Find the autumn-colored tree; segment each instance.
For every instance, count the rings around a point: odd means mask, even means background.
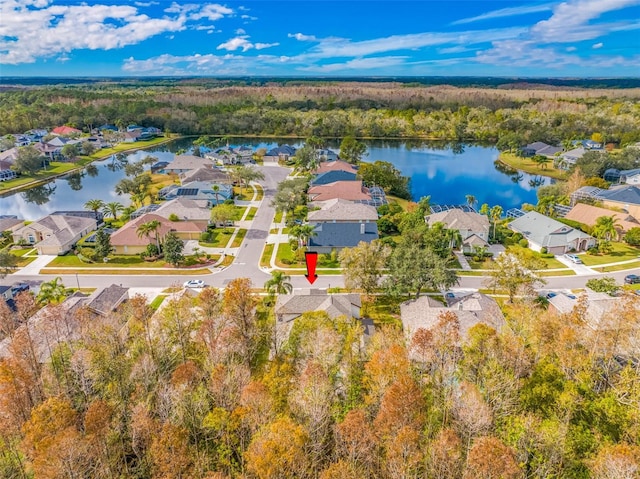
[[[386,390],[382,398],[379,411],[374,423],[377,433],[383,437],[392,437],[397,431],[405,426],[415,430],[421,430],[425,419],[424,408],[424,401],[422,397],[422,392],[412,377],[406,374],[401,374],[397,378]]]
[[[340,251],[339,257],[345,280],[345,287],[352,289],[362,289],[366,295],[371,295],[378,287],[388,258],[391,253],[391,249],[377,240],[369,243],[361,242],[356,246],[352,248],[345,248]]]
[[[223,313],[232,325],[238,346],[241,359],[248,364],[252,363],[255,354],[260,344],[260,333],[256,323],[255,310],[257,301],[251,290],[251,281],[247,278],[238,278],[229,282],[224,291],[224,302]]]
[[[376,467],[379,456],[377,452],[378,444],[378,439],[374,430],[363,409],[354,409],[349,411],[342,422],[338,424],[336,428],[337,442],[337,454],[350,464],[355,464],[368,474],[372,474]]]
[[[385,468],[390,479],[417,479],[420,467],[423,461],[420,445],[420,435],[416,430],[408,426],[403,426],[388,440],[385,450]]]
[[[165,423],[159,432],[153,436],[149,450],[152,462],[153,477],[160,479],[186,479],[192,477],[193,463],[193,453],[190,449],[188,439],[188,435],[186,430],[170,423]]]
[[[243,420],[252,434],[265,424],[271,422],[274,418],[275,413],[273,400],[267,388],[264,383],[255,380],[248,383],[242,390],[240,394],[240,405],[244,408],[245,412],[243,416]]]
[[[294,477],[305,477],[308,471],[308,464],[305,452],[305,447],[308,441],[308,434],[304,427],[295,423],[288,417],[284,416],[265,426],[254,436],[245,454],[247,470],[260,479],[288,479]]]
[[[640,474],[640,447],[623,443],[603,446],[590,464],[593,479],[637,479]]]
[[[468,454],[466,466],[463,479],[517,479],[522,477],[522,471],[518,464],[513,450],[497,438],[488,436],[479,438],[475,441]]]
[[[454,415],[461,430],[469,445],[475,436],[488,432],[492,424],[492,414],[491,410],[484,400],[480,392],[474,384],[467,382],[462,382],[454,399]]]
[[[111,431],[111,422],[113,418],[113,411],[111,407],[102,400],[97,399],[89,404],[84,417],[84,428],[88,457],[92,466],[91,477],[104,478],[112,477],[116,474],[118,457],[116,452],[110,447],[109,440],[109,435]]]
[[[370,476],[353,464],[343,460],[337,462],[330,465],[320,473],[319,479],[365,479]]]
[[[428,444],[426,466],[428,472],[433,479],[457,479],[461,477],[462,473],[462,447],[460,439],[452,429],[442,429],[434,439]]]

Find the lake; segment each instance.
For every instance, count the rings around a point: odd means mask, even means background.
[[[549,183],[549,179],[515,172],[495,164],[499,152],[493,147],[474,145],[450,145],[439,142],[408,143],[397,141],[367,141],[368,151],[365,161],[383,160],[393,163],[403,174],[411,178],[411,190],[414,201],[429,194],[432,204],[465,204],[468,193],[476,197],[478,204],[501,205],[505,210],[519,206],[523,203],[537,203],[535,190],[539,185]],[[116,183],[125,177],[124,170],[111,168],[111,159],[94,163],[96,168],[71,177],[57,179],[45,186],[0,198],[0,214],[12,214],[28,220],[34,220],[58,210],[80,210],[88,199],[99,198],[106,202],[118,201],[125,205],[129,204],[128,196],[119,196],[113,191]],[[128,155],[129,161],[137,161],[150,154],[160,160],[171,161],[178,150],[185,149],[191,145],[192,139],[184,139]],[[270,148],[278,144],[276,140],[234,139],[231,146],[246,145],[258,148]],[[295,146],[300,146],[299,142],[288,141]],[[328,145],[337,150],[338,143]]]

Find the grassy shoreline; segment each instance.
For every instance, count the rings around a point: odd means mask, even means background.
[[[72,163],[54,162],[57,166],[52,169],[47,171],[40,171],[34,176],[25,176],[2,183],[0,183],[0,196],[5,196],[10,194],[27,190],[39,186],[41,186],[54,180],[82,170],[88,165],[94,162],[102,161],[117,153],[129,153],[160,145],[180,139],[183,136],[177,136],[168,138],[164,137],[142,142],[135,143],[136,146],[132,146],[122,143],[113,148],[104,149],[89,156],[80,156],[78,161]]]
[[[544,167],[541,167],[532,161],[532,159],[519,157],[512,153],[506,152],[501,152],[497,161],[502,163],[521,172],[528,173],[537,176],[543,176],[565,181],[568,177],[568,172],[555,168],[550,164]]]

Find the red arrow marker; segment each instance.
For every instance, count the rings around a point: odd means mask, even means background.
[[[307,271],[306,277],[310,284],[314,283],[318,276],[319,275],[315,274],[317,264],[318,254],[317,252],[311,252],[307,251],[305,254],[305,259]]]

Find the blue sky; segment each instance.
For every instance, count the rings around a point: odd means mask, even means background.
[[[217,3],[155,0],[54,1],[46,0],[0,0],[0,76],[154,76],[158,75],[235,76],[426,76],[430,75],[592,77],[640,76],[640,0],[575,0],[543,2],[483,1],[258,1]]]

